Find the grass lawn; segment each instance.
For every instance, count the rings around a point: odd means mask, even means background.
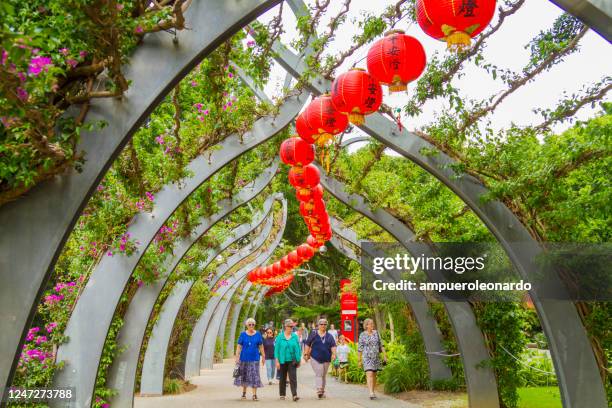
[[[528,387],[518,389],[519,397],[519,408],[562,408],[560,393],[558,387]]]

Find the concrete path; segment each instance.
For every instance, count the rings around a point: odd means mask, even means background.
[[[251,401],[251,390],[247,390],[247,401],[240,401],[241,389],[232,385],[232,371],[234,366],[232,360],[225,360],[224,364],[215,364],[214,370],[202,370],[200,376],[192,378],[191,383],[195,384],[198,388],[183,394],[158,397],[135,397],[135,408],[190,408],[194,407],[219,408],[244,407],[248,405],[260,405],[281,407],[296,404],[291,400],[289,387],[287,387],[288,400],[280,401],[278,394],[278,384],[268,385],[264,382],[265,386],[257,391],[259,402]],[[318,400],[315,392],[313,372],[309,364],[303,364],[298,370],[298,395],[300,399],[297,403],[300,407],[335,408],[356,408],[360,407],[373,408],[418,408],[422,406],[413,404],[384,395],[378,394],[378,400],[369,400],[367,388],[363,385],[338,383],[334,377],[328,376],[325,399]],[[265,370],[262,366],[260,373],[263,381],[266,377]]]

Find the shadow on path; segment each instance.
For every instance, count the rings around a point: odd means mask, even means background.
[[[241,389],[232,385],[233,360],[226,359],[223,364],[215,364],[213,370],[202,370],[200,376],[192,378],[190,382],[197,386],[193,391],[178,395],[170,395],[159,397],[136,397],[134,403],[135,408],[177,408],[190,407],[223,408],[240,407],[244,408],[245,404],[260,404],[280,406],[296,404],[291,400],[289,386],[287,390],[288,400],[280,401],[278,394],[278,384],[269,385],[264,381],[265,386],[257,391],[259,402],[251,401],[251,390],[247,390],[247,401],[240,401]],[[419,408],[423,406],[413,404],[384,395],[378,394],[378,400],[369,400],[367,388],[363,385],[338,383],[334,377],[328,376],[325,399],[318,400],[315,392],[313,372],[309,364],[303,364],[298,370],[298,395],[300,399],[298,403],[300,407],[339,408],[365,407],[370,408]],[[265,368],[261,366],[260,371],[262,381],[266,379]]]

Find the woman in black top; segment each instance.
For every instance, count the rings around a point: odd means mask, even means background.
[[[274,349],[275,337],[272,328],[268,328],[265,333],[265,336],[263,342],[265,358],[265,362],[267,374],[267,378],[270,385],[272,384],[275,377],[276,368],[275,364]]]

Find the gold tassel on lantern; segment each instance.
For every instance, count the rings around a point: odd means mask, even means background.
[[[364,116],[361,112],[360,114],[360,109],[356,106],[348,115],[348,117],[349,121],[355,125],[359,126],[364,124],[365,121]]]
[[[402,81],[399,75],[395,75],[393,78],[393,82],[392,83],[388,85],[388,88],[391,93],[398,92],[407,91],[407,84]]]

